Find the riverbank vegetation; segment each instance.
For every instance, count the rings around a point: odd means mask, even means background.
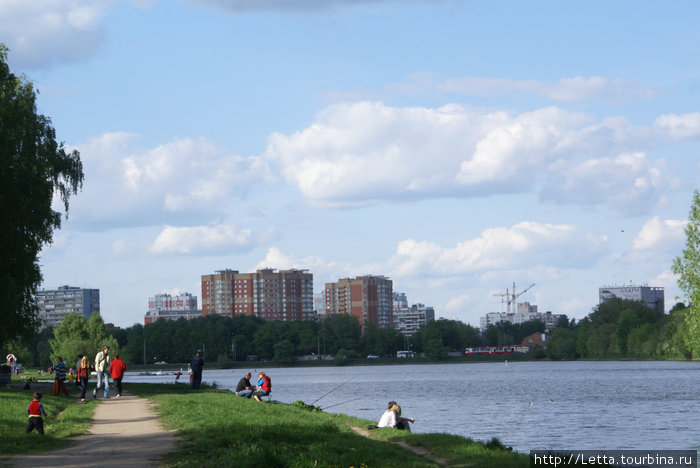
[[[353,466],[357,467],[382,466],[430,467],[440,466],[429,455],[444,460],[449,466],[529,467],[529,459],[527,455],[512,452],[496,440],[484,443],[446,434],[417,434],[391,429],[366,430],[367,425],[377,423],[344,415],[327,413],[301,402],[289,405],[276,402],[260,403],[236,396],[230,392],[212,389],[193,392],[183,385],[129,384],[129,391],[151,400],[166,427],[175,430],[182,439],[179,451],[165,457],[166,465],[174,467],[197,466]],[[396,443],[401,443],[428,452],[428,456],[416,454]],[[351,428],[365,429],[366,437]]]

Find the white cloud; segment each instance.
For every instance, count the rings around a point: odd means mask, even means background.
[[[400,242],[394,255],[387,263],[392,276],[436,275],[443,276],[478,274],[489,271],[508,270],[530,268],[544,265],[549,266],[572,268],[588,267],[594,264],[605,248],[608,239],[602,236],[595,236],[583,233],[575,226],[544,224],[533,222],[521,222],[509,228],[492,228],[484,230],[480,237],[463,241],[452,247],[445,247],[429,241],[417,241],[410,239]]]
[[[218,252],[228,252],[248,249],[258,242],[250,229],[242,229],[233,224],[217,224],[209,226],[180,227],[166,226],[157,237],[151,246],[150,251],[155,255],[172,254],[200,254]]]
[[[470,301],[470,296],[467,294],[463,294],[458,296],[450,298],[445,305],[445,310],[449,312],[462,310]]]
[[[392,200],[453,196],[463,197],[534,191],[544,200],[556,203],[608,204],[622,212],[647,210],[659,203],[669,178],[663,161],[652,162],[640,148],[650,145],[650,131],[636,128],[623,118],[610,118],[594,124],[588,116],[551,107],[515,115],[504,112],[475,111],[456,104],[436,108],[414,107],[397,109],[374,101],[330,106],[319,114],[312,125],[291,135],[274,134],[270,136],[266,156],[279,162],[283,174],[313,205],[352,206]]]
[[[84,164],[85,180],[83,191],[74,198],[71,207],[71,217],[77,222],[103,227],[130,225],[192,224],[197,219],[213,215],[226,215],[238,197],[243,196],[255,183],[271,180],[266,162],[260,157],[243,157],[234,155],[204,139],[177,139],[150,149],[138,148],[136,135],[117,132],[103,134],[78,147]]]
[[[677,140],[687,139],[700,137],[700,113],[689,113],[680,115],[672,114],[665,114],[660,116],[655,120],[654,125],[660,130],[666,133],[671,138]]]
[[[514,93],[521,93],[539,95],[558,101],[568,102],[595,99],[602,99],[609,102],[617,102],[639,98],[648,99],[654,97],[656,92],[653,88],[622,79],[609,79],[597,76],[588,77],[577,76],[561,78],[558,82],[547,82],[531,80],[519,80],[496,78],[468,77],[444,80],[433,85],[437,91],[460,94],[493,96]],[[417,82],[414,76],[410,81],[416,81],[415,89],[425,89],[426,81],[424,76],[419,75]]]
[[[672,257],[679,254],[682,249],[685,238],[685,228],[687,224],[686,220],[667,219],[663,220],[656,216],[645,223],[636,237],[633,242],[632,250],[627,258],[630,260],[643,260],[655,259],[666,260],[670,263]]]
[[[93,56],[102,44],[104,36],[100,23],[113,0],[4,0],[0,4],[0,31],[4,31],[2,39],[11,50],[10,59],[21,68],[40,68],[61,62],[79,62]]]
[[[290,269],[307,269],[315,275],[315,281],[318,290],[318,284],[323,284],[327,281],[335,281],[340,277],[345,277],[349,275],[358,275],[365,271],[366,267],[360,266],[356,266],[346,263],[328,261],[317,255],[310,255],[302,257],[287,254],[283,252],[277,247],[270,247],[267,251],[264,259],[259,262],[254,269],[271,268],[279,270]],[[320,282],[316,281],[321,278]]]

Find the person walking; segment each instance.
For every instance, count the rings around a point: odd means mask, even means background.
[[[116,397],[122,397],[122,380],[126,366],[124,362],[119,358],[119,353],[115,353],[114,358],[110,365],[109,369],[113,379],[116,389]]]
[[[77,382],[79,383],[80,387],[81,394],[80,395],[81,401],[85,402],[85,395],[87,388],[90,372],[93,369],[86,354],[81,359],[78,365],[77,378]]]
[[[93,391],[93,398],[97,399],[97,391],[100,386],[104,385],[104,398],[109,398],[109,365],[110,361],[109,350],[109,346],[104,346],[102,350],[96,355],[94,367],[97,373],[97,384]]]
[[[69,393],[65,385],[66,375],[66,364],[62,356],[58,356],[58,361],[53,367],[54,372],[55,376],[55,380],[57,383],[58,390],[63,392],[66,396],[69,396]]]
[[[193,389],[199,389],[201,384],[203,368],[205,362],[202,356],[202,350],[197,350],[195,355],[192,360],[191,364],[192,376],[192,381],[191,381]]]

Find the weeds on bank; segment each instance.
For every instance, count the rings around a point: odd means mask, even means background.
[[[51,389],[43,390],[26,390],[10,388],[11,389],[0,389],[0,440],[0,453],[7,454],[15,454],[51,450],[65,447],[68,442],[67,438],[86,433],[90,426],[96,404],[94,401],[88,401],[84,404],[76,404],[76,396],[53,396]],[[47,414],[43,419],[45,435],[41,436],[35,430],[28,434],[24,433],[27,423],[26,409],[33,397],[34,391],[40,391],[42,395],[42,403]]]

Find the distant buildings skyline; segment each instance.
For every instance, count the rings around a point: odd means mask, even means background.
[[[350,314],[356,317],[361,324],[373,323],[381,328],[386,328],[392,326],[393,297],[393,281],[385,276],[375,275],[367,275],[354,278],[342,278],[335,282],[325,283],[325,315],[344,314]]]
[[[75,313],[82,315],[87,319],[95,312],[100,313],[100,294],[99,289],[93,289],[76,287],[64,285],[54,289],[42,289],[36,293],[36,300],[39,311],[38,316],[41,324],[39,330],[41,330],[49,326],[55,327],[59,326],[66,314]]]
[[[197,297],[188,292],[184,292],[173,296],[167,293],[161,293],[149,298],[148,303],[148,310],[144,317],[144,326],[152,323],[158,319],[171,320],[176,320],[180,318],[190,319],[197,318],[202,316],[202,310],[197,308]]]

